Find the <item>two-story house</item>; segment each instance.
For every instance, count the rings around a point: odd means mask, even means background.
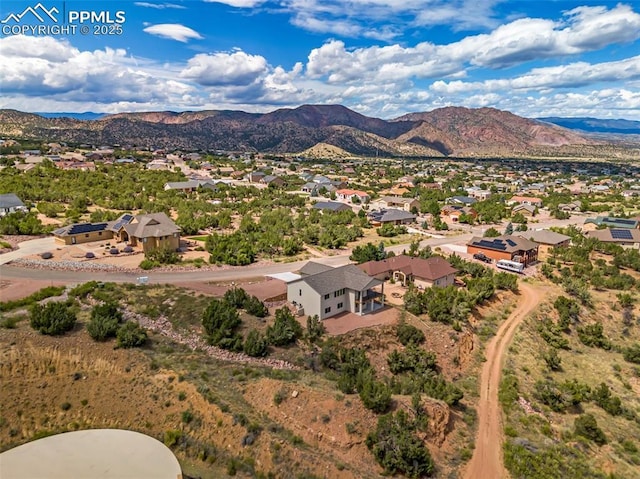
[[[384,306],[384,282],[370,276],[354,265],[347,265],[335,268],[320,263],[308,262],[300,271],[301,278],[287,283],[287,300],[298,308],[299,314],[310,316],[316,315],[322,320],[346,312],[355,313],[361,315],[376,311]],[[381,287],[380,291],[376,291],[376,287]]]

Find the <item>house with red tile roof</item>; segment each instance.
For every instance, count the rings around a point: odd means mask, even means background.
[[[449,262],[439,256],[435,256],[427,259],[405,255],[394,256],[378,261],[370,261],[357,266],[370,276],[380,280],[387,280],[392,279],[400,282],[404,287],[412,283],[419,288],[434,287],[432,286],[442,287],[453,285],[457,271]]]
[[[340,189],[335,192],[338,200],[354,202],[354,198],[357,198],[356,202],[359,201],[362,203],[364,203],[370,200],[370,195],[364,191],[349,189]]]

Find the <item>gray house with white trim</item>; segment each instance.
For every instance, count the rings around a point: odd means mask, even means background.
[[[287,300],[298,308],[299,314],[310,316],[316,315],[322,320],[346,312],[350,312],[362,315],[378,310],[384,306],[384,282],[368,275],[355,265],[347,265],[335,268],[315,262],[309,262],[300,270],[301,278],[287,284]],[[374,290],[378,287],[382,287],[380,291]]]
[[[22,201],[13,193],[9,193],[7,194],[0,194],[0,216],[4,216],[18,211],[27,212],[28,210]]]

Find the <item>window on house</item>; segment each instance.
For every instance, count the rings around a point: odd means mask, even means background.
[[[97,233],[100,235],[98,236],[102,236],[102,232]]]
[[[342,309],[344,305],[343,304],[342,302],[337,304],[337,309]]]
[[[324,297],[325,300],[330,298],[330,294],[325,294]]]
[[[302,296],[302,289],[299,289],[299,296]]]
[[[328,307],[324,309],[324,313],[327,314],[331,312],[331,307]]]
[[[85,234],[85,237],[88,238],[89,236],[89,234]]]

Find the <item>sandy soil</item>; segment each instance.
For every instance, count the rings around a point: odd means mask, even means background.
[[[521,282],[519,286],[522,297],[517,306],[506,321],[500,327],[495,336],[488,344],[486,350],[486,361],[483,366],[480,379],[480,397],[478,408],[479,427],[477,432],[474,452],[463,477],[469,479],[491,478],[496,479],[508,477],[508,472],[504,469],[502,454],[503,434],[501,416],[501,409],[498,399],[498,393],[504,356],[519,325],[544,297],[543,292],[530,285]]]
[[[213,296],[221,296],[234,285],[244,289],[248,293],[256,296],[263,301],[282,295],[286,294],[286,282],[272,278],[259,277],[252,280],[241,280],[233,282],[215,283],[191,282],[178,282],[173,285]]]
[[[0,280],[0,301],[4,302],[23,298],[43,288],[50,286],[58,286],[66,284],[64,282],[45,280],[11,280],[13,281]]]

